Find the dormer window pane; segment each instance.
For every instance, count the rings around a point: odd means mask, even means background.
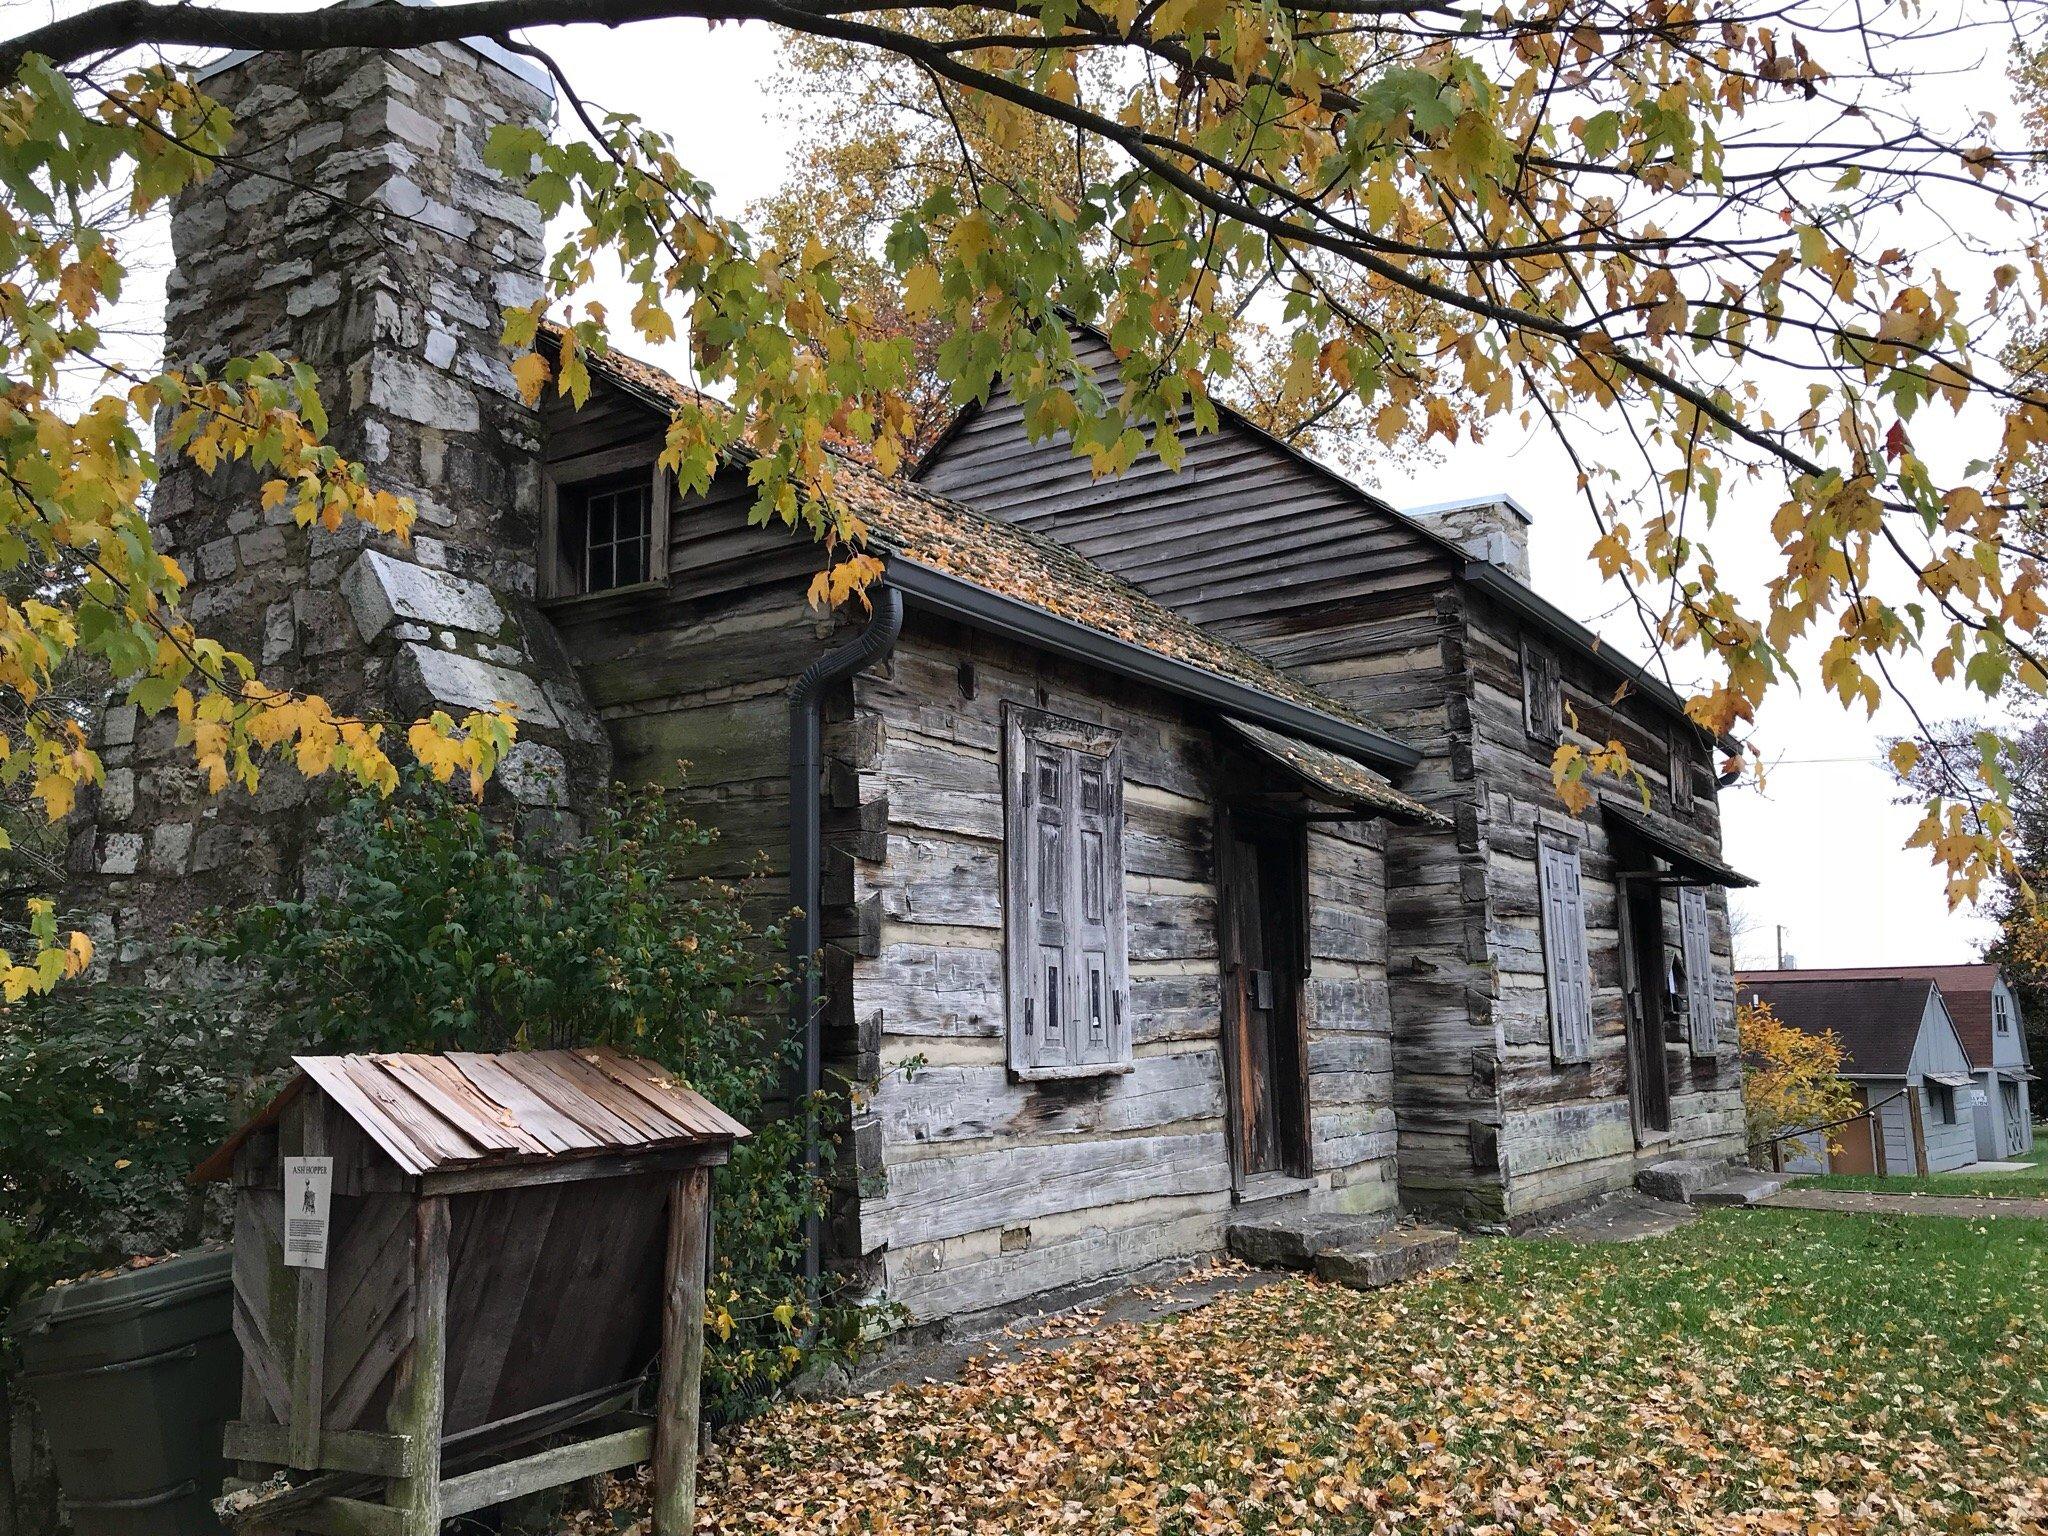
[[[594,593],[649,581],[652,540],[652,497],[650,480],[642,474],[628,478],[595,482],[564,492],[559,524],[559,550],[562,569],[569,575],[572,592]]]

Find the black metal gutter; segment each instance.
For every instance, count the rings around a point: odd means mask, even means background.
[[[967,581],[900,558],[889,559],[884,581],[924,607],[988,631],[1137,680],[1397,773],[1411,769],[1421,761],[1421,751],[1367,726],[1320,711],[1118,638]]]
[[[1660,706],[1684,720],[1704,737],[1708,734],[1686,716],[1684,700],[1667,683],[1604,642],[1599,636],[1490,561],[1469,560],[1463,569],[1463,579],[1524,618],[1569,643]],[[1732,736],[1721,736],[1715,744],[1733,756],[1743,749]]]
[[[821,913],[822,854],[821,715],[826,690],[888,655],[901,633],[903,594],[893,585],[877,584],[870,592],[873,609],[869,623],[856,638],[814,660],[789,689],[790,731],[789,756],[790,789],[789,862],[791,902],[797,910],[792,921],[789,944],[796,1022],[803,1034],[804,1160],[807,1179],[815,1183],[820,1161],[820,1139],[816,1100],[822,1085],[819,954],[823,941]],[[815,1312],[822,1266],[822,1220],[814,1206],[806,1215],[804,1269],[805,1293]]]

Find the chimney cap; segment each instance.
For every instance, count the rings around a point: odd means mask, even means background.
[[[1427,519],[1454,512],[1484,508],[1498,508],[1506,510],[1521,521],[1525,526],[1533,524],[1533,515],[1513,496],[1505,491],[1459,497],[1406,509],[1404,515],[1416,519]]]
[[[532,59],[514,52],[493,39],[479,36],[460,39],[461,45],[504,70],[526,85],[544,94],[551,103],[555,98],[555,86],[552,76]],[[193,78],[202,83],[269,50],[241,49],[224,53],[198,67]],[[340,0],[335,8],[359,9],[382,4],[396,4],[433,9],[441,0]]]

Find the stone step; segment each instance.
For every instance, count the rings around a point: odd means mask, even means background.
[[[1250,1265],[1265,1268],[1311,1269],[1319,1252],[1367,1242],[1390,1228],[1392,1217],[1385,1215],[1364,1216],[1310,1211],[1297,1203],[1262,1209],[1229,1222],[1225,1237],[1229,1253]]]
[[[1751,1206],[1779,1192],[1788,1181],[1786,1177],[1751,1171],[1741,1171],[1699,1191],[1691,1203],[1702,1206]]]
[[[1447,1229],[1424,1227],[1399,1227],[1361,1243],[1321,1251],[1315,1256],[1314,1271],[1321,1279],[1359,1289],[1375,1289],[1395,1284],[1455,1263],[1462,1242],[1458,1234]]]
[[[1636,1189],[1653,1198],[1690,1205],[1702,1190],[1727,1178],[1732,1168],[1725,1161],[1702,1158],[1673,1158],[1640,1170],[1635,1179]]]

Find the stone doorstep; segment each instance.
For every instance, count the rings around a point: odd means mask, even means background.
[[[1743,1170],[1738,1170],[1725,1179],[1702,1190],[1695,1197],[1693,1203],[1702,1206],[1752,1206],[1778,1193],[1790,1179],[1786,1176]]]
[[[1229,1251],[1246,1262],[1266,1267],[1312,1270],[1319,1278],[1360,1289],[1375,1289],[1403,1281],[1454,1262],[1462,1243],[1459,1235],[1448,1229],[1418,1226],[1395,1226],[1387,1216],[1358,1216],[1290,1210],[1234,1222],[1227,1229]]]
[[[1312,1269],[1319,1252],[1368,1242],[1392,1226],[1391,1215],[1360,1215],[1311,1211],[1291,1202],[1230,1221],[1226,1231],[1227,1250],[1243,1262],[1261,1268]]]
[[[1362,1244],[1326,1250],[1317,1254],[1314,1267],[1318,1278],[1358,1289],[1377,1289],[1417,1277],[1429,1271],[1446,1267],[1456,1261],[1462,1241],[1457,1233],[1440,1227],[1397,1228]]]
[[[1727,1178],[1731,1165],[1719,1160],[1700,1158],[1673,1158],[1640,1170],[1634,1179],[1637,1189],[1653,1198],[1691,1205],[1702,1190]]]
[[[1749,1206],[1777,1192],[1788,1180],[1788,1176],[1767,1174],[1732,1163],[1706,1159],[1680,1158],[1661,1162],[1638,1172],[1635,1187],[1652,1198],[1699,1206]]]

